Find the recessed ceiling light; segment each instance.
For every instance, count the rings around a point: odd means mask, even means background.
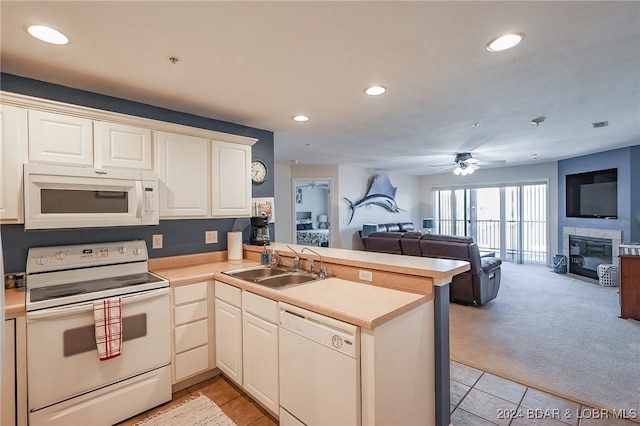
[[[539,154],[535,153],[537,154],[532,154],[530,155],[530,159],[535,160],[539,158]]]
[[[488,42],[486,47],[489,52],[499,52],[510,49],[518,45],[524,38],[524,33],[518,32],[506,34],[497,37],[493,39]]]
[[[62,45],[68,44],[69,42],[68,38],[60,32],[52,28],[44,26],[37,25],[27,26],[26,30],[29,34],[38,39],[45,42],[53,44]]]
[[[371,96],[377,96],[382,94],[386,92],[386,88],[382,86],[371,86],[364,90],[364,93]]]
[[[299,122],[305,122],[309,120],[309,117],[305,115],[297,115],[292,117],[293,120]]]

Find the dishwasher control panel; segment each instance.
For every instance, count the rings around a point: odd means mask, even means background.
[[[359,358],[360,338],[360,330],[357,326],[347,323],[310,311],[295,306],[280,302],[280,312],[279,319],[280,327],[293,332],[313,341],[350,356],[354,358]]]

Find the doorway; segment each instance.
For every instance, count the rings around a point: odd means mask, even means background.
[[[331,216],[330,205],[330,180],[314,179],[293,179],[293,194],[295,218],[294,229],[295,240],[296,244],[313,246],[330,247],[330,229],[331,225],[330,220]]]

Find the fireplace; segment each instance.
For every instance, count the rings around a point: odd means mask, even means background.
[[[622,235],[622,231],[607,230],[587,228],[563,227],[563,253],[568,259],[568,272],[574,274],[594,280],[598,280],[597,269],[599,264],[611,264],[618,265],[618,249],[621,242]]]

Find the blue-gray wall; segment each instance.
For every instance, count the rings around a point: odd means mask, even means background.
[[[159,257],[227,250],[226,233],[230,231],[243,231],[244,240],[248,241],[250,234],[250,221],[246,218],[240,219],[207,219],[161,220],[158,226],[125,227],[82,229],[46,230],[25,231],[23,225],[2,225],[2,241],[5,273],[24,271],[27,253],[29,247],[104,242],[143,239],[147,242],[150,257]],[[244,136],[259,139],[252,149],[252,157],[264,161],[272,172],[274,163],[273,149],[274,139],[273,132],[171,110],[40,81],[3,73],[0,76],[0,89],[4,91],[147,118],[194,127]],[[274,197],[274,173],[270,173],[264,183],[253,186],[253,197]],[[219,244],[204,244],[204,234],[205,230],[218,230]],[[163,249],[151,249],[152,234],[163,234]]]
[[[631,147],[622,148],[560,161],[558,163],[558,207],[559,211],[558,242],[558,253],[562,253],[563,247],[563,241],[562,230],[564,226],[574,227],[616,230],[622,230],[622,241],[640,241],[640,229],[631,223],[631,215],[640,210],[640,169],[637,165],[640,161],[640,145],[630,146]],[[618,168],[618,219],[566,218],[566,175],[607,169]]]

